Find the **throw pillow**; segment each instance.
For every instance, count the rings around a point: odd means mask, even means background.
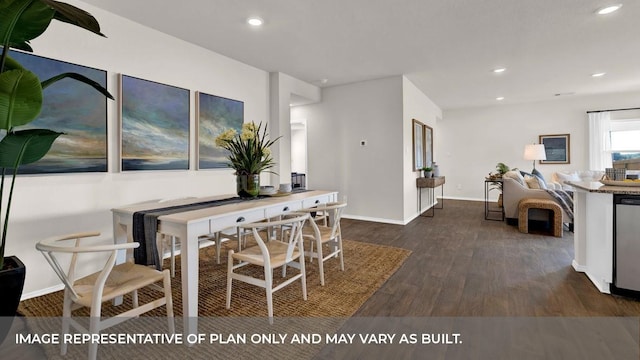
[[[534,168],[532,171],[532,174],[536,176],[545,184],[545,189],[546,187],[546,182],[542,173],[538,171],[538,170]]]
[[[547,187],[543,180],[536,176],[528,176],[524,178],[527,185],[530,189],[547,189]]]
[[[510,178],[516,181],[520,184],[525,187],[527,186],[524,180],[524,177],[517,171],[507,171],[503,176],[503,177],[508,178]]]

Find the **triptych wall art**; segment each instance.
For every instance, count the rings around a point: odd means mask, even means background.
[[[170,170],[189,170],[191,90],[121,74],[118,78],[119,146],[119,171]],[[29,124],[28,128],[45,128],[65,133],[54,142],[48,154],[37,162],[20,167],[20,174],[35,174],[101,172],[108,171],[107,99],[103,95],[84,84],[70,79],[65,79],[45,89],[43,109],[38,119]],[[196,169],[212,169],[227,168],[227,151],[215,146],[215,138],[223,131],[231,127],[240,132],[244,119],[244,105],[242,101],[196,92],[197,150]],[[66,72],[80,73],[107,88],[107,72],[102,70],[12,50],[10,56],[38,75],[41,80]]]
[[[100,93],[91,89],[88,85],[69,79],[64,79],[44,89],[44,99],[42,111],[38,118],[23,128],[43,128],[65,133],[54,142],[51,149],[45,157],[34,163],[21,166],[18,173],[23,174],[69,173],[82,172],[107,172],[107,99]],[[10,56],[18,61],[25,67],[35,73],[43,81],[61,73],[72,72],[80,73],[106,87],[107,79],[106,71],[83,66],[16,51],[10,51]]]

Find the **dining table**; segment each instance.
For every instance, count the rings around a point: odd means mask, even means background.
[[[134,241],[133,233],[134,213],[175,206],[181,210],[157,217],[157,234],[176,237],[180,241],[182,298],[182,310],[185,336],[198,333],[199,251],[199,237],[236,227],[240,225],[272,218],[297,210],[337,201],[338,193],[334,191],[316,190],[308,190],[288,193],[278,193],[272,196],[266,196],[255,199],[230,203],[224,202],[220,205],[213,205],[190,210],[188,205],[232,198],[238,195],[220,195],[207,197],[185,198],[166,201],[148,201],[120,207],[112,209],[114,242],[121,243]],[[120,254],[116,262],[121,263],[133,259],[133,253]]]

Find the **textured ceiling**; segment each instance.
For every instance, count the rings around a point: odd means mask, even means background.
[[[532,1],[510,0],[268,0],[188,0],[180,2],[165,0],[83,0],[88,3],[163,32],[264,70],[282,72],[322,87],[403,74],[443,109],[493,105],[497,96],[504,96],[502,103],[519,103],[552,99],[559,93],[568,96],[640,90],[640,0],[627,0],[620,11],[606,16],[595,16],[595,10],[612,2],[605,0],[542,0]],[[259,29],[249,28],[244,21],[253,14],[262,17],[266,23]],[[506,67],[507,71],[499,75],[492,73],[495,67]],[[589,75],[598,72],[607,72],[605,76],[596,79]],[[329,79],[322,85],[320,79]]]

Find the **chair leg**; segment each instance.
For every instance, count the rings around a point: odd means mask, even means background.
[[[219,264],[221,263],[221,254],[220,256],[221,250],[221,232],[217,232],[215,235],[216,256],[216,263]]]
[[[163,280],[164,291],[164,295],[166,300],[166,309],[168,324],[169,334],[175,334],[174,314],[173,310],[172,293],[170,275],[165,269]]]
[[[69,333],[70,327],[70,323],[69,323],[71,316],[71,311],[72,301],[69,295],[69,291],[65,288],[64,295],[63,308],[62,331],[62,335]],[[61,355],[66,355],[68,347],[67,342],[63,341],[61,344]]]
[[[272,293],[273,295],[272,283],[273,285],[272,278],[272,272],[270,269],[264,268],[265,274],[265,286],[267,302],[268,312],[269,323],[273,325],[273,300]]]
[[[132,293],[132,307],[135,308],[139,307],[139,303],[138,292],[137,290],[133,290]]]
[[[318,239],[316,244],[317,250],[317,255],[319,272],[320,276],[321,286],[325,285],[324,271],[324,267],[323,265],[324,261],[322,251],[322,245],[321,240]]]
[[[226,309],[230,309],[231,302],[232,284],[232,278],[231,274],[233,273],[233,256],[234,252],[233,250],[229,250],[228,255],[228,261],[227,282],[226,307]]]
[[[339,251],[340,263],[340,267],[341,271],[344,271],[344,266],[343,251],[343,247],[341,235],[340,233],[337,237]]]
[[[101,311],[101,305],[98,301],[94,301],[91,308],[90,318],[89,333],[92,334],[98,334],[100,329]],[[96,360],[97,356],[98,344],[99,343],[91,342],[89,344],[89,349],[88,360]]]
[[[171,277],[175,277],[175,262],[176,242],[176,238],[175,236],[171,236],[170,257],[170,261],[171,261],[170,265]]]

